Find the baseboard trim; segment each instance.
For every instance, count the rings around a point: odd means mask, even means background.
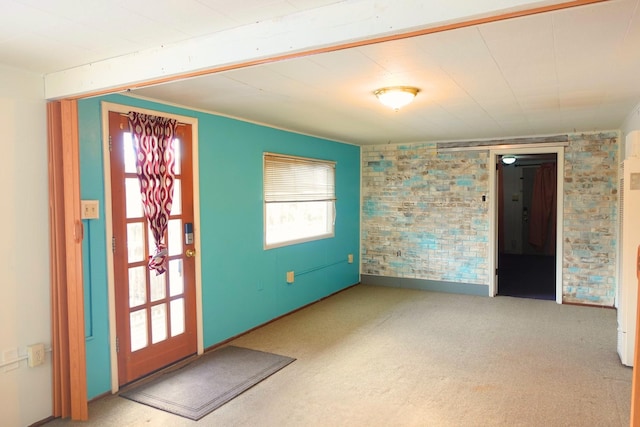
[[[50,416],[46,418],[29,425],[29,427],[39,427],[44,425],[54,420],[57,417],[51,416]]]
[[[480,296],[484,296],[488,297],[489,293],[489,289],[488,285],[484,285],[454,282],[430,280],[411,278],[393,277],[385,276],[369,275],[361,274],[361,284],[380,286],[413,289],[438,292],[461,294]]]

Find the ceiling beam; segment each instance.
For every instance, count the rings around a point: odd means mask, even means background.
[[[492,148],[516,148],[533,144],[543,144],[568,145],[569,138],[567,134],[561,135],[526,137],[471,141],[449,142],[441,142],[436,145],[438,152],[480,150]]]
[[[481,1],[451,0],[444,7],[441,0],[397,0],[385,2],[369,0],[354,2],[340,2],[323,7],[175,43],[44,75],[46,99],[76,98],[114,92],[187,78],[304,56],[443,31],[599,2],[604,0],[579,0],[569,1],[547,0],[485,0]]]

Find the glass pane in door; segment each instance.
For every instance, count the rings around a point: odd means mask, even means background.
[[[123,142],[124,164],[124,173],[136,173],[136,156],[134,144],[132,134],[128,132],[124,132],[122,140]]]
[[[164,340],[167,338],[167,321],[166,304],[163,303],[152,307],[151,310],[152,332],[152,343],[154,344]]]
[[[145,255],[144,238],[144,222],[127,223],[127,240],[128,262],[131,263],[139,262],[143,260]]]
[[[184,333],[185,329],[184,299],[182,298],[171,301],[170,305],[171,321],[171,337]]]
[[[146,268],[141,266],[129,268],[129,307],[132,308],[139,306],[146,303]]]
[[[125,188],[126,218],[141,218],[143,215],[143,208],[141,195],[140,190],[140,186],[138,178],[125,178]]]
[[[181,179],[175,179],[174,184],[171,210],[170,215],[178,215],[182,214],[182,200]]]
[[[176,259],[169,261],[169,276],[170,274],[169,292],[171,297],[184,293],[184,286],[183,263],[183,259]]]
[[[147,336],[147,315],[146,317],[147,309],[135,311],[130,313],[130,330],[131,348],[131,352],[144,348],[148,345]]]
[[[170,256],[176,255],[180,255],[183,250],[183,244],[182,219],[171,219],[168,223],[168,252]]]
[[[150,301],[153,302],[157,301],[166,297],[166,273],[161,274],[157,275],[155,271],[150,271]]]
[[[181,156],[182,149],[182,145],[181,141],[177,138],[173,140],[173,144],[175,161],[174,173],[177,175],[181,175],[182,154]]]

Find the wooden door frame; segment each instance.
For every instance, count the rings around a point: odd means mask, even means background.
[[[557,176],[556,183],[557,204],[556,217],[556,302],[562,305],[563,273],[562,269],[563,249],[563,223],[564,201],[563,197],[564,191],[564,143],[542,143],[523,146],[506,146],[490,150],[488,162],[489,176],[489,219],[490,223],[489,230],[489,260],[488,264],[489,290],[489,296],[493,297],[497,294],[496,273],[498,253],[498,213],[496,161],[499,155],[512,154],[557,154],[556,172]]]
[[[118,359],[116,351],[116,306],[115,295],[114,262],[111,246],[113,235],[112,227],[111,172],[109,149],[109,111],[125,113],[133,111],[176,119],[180,122],[190,124],[192,129],[193,179],[194,227],[194,240],[196,252],[195,263],[196,317],[197,345],[197,354],[200,355],[204,353],[202,311],[201,260],[200,253],[201,249],[200,238],[199,182],[198,165],[198,122],[197,118],[172,114],[164,112],[140,108],[103,101],[101,105],[103,152],[103,165],[105,189],[105,213],[107,268],[109,318],[109,334],[111,365],[111,390],[113,394],[119,390],[118,371]]]

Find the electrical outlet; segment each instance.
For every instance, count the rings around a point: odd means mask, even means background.
[[[27,347],[28,365],[29,367],[33,367],[38,366],[44,363],[45,355],[45,348],[43,343],[39,343]]]
[[[293,283],[294,283],[294,271],[288,271],[286,274],[286,282],[290,284]]]
[[[351,263],[349,264],[353,263],[353,254],[348,254],[348,263]]]
[[[18,358],[18,353],[17,349],[9,349],[11,350],[7,350],[3,351],[3,359],[2,357],[3,362],[7,362],[15,360]],[[19,361],[14,362],[16,363],[12,363],[4,366],[4,372],[8,372],[19,368]]]

